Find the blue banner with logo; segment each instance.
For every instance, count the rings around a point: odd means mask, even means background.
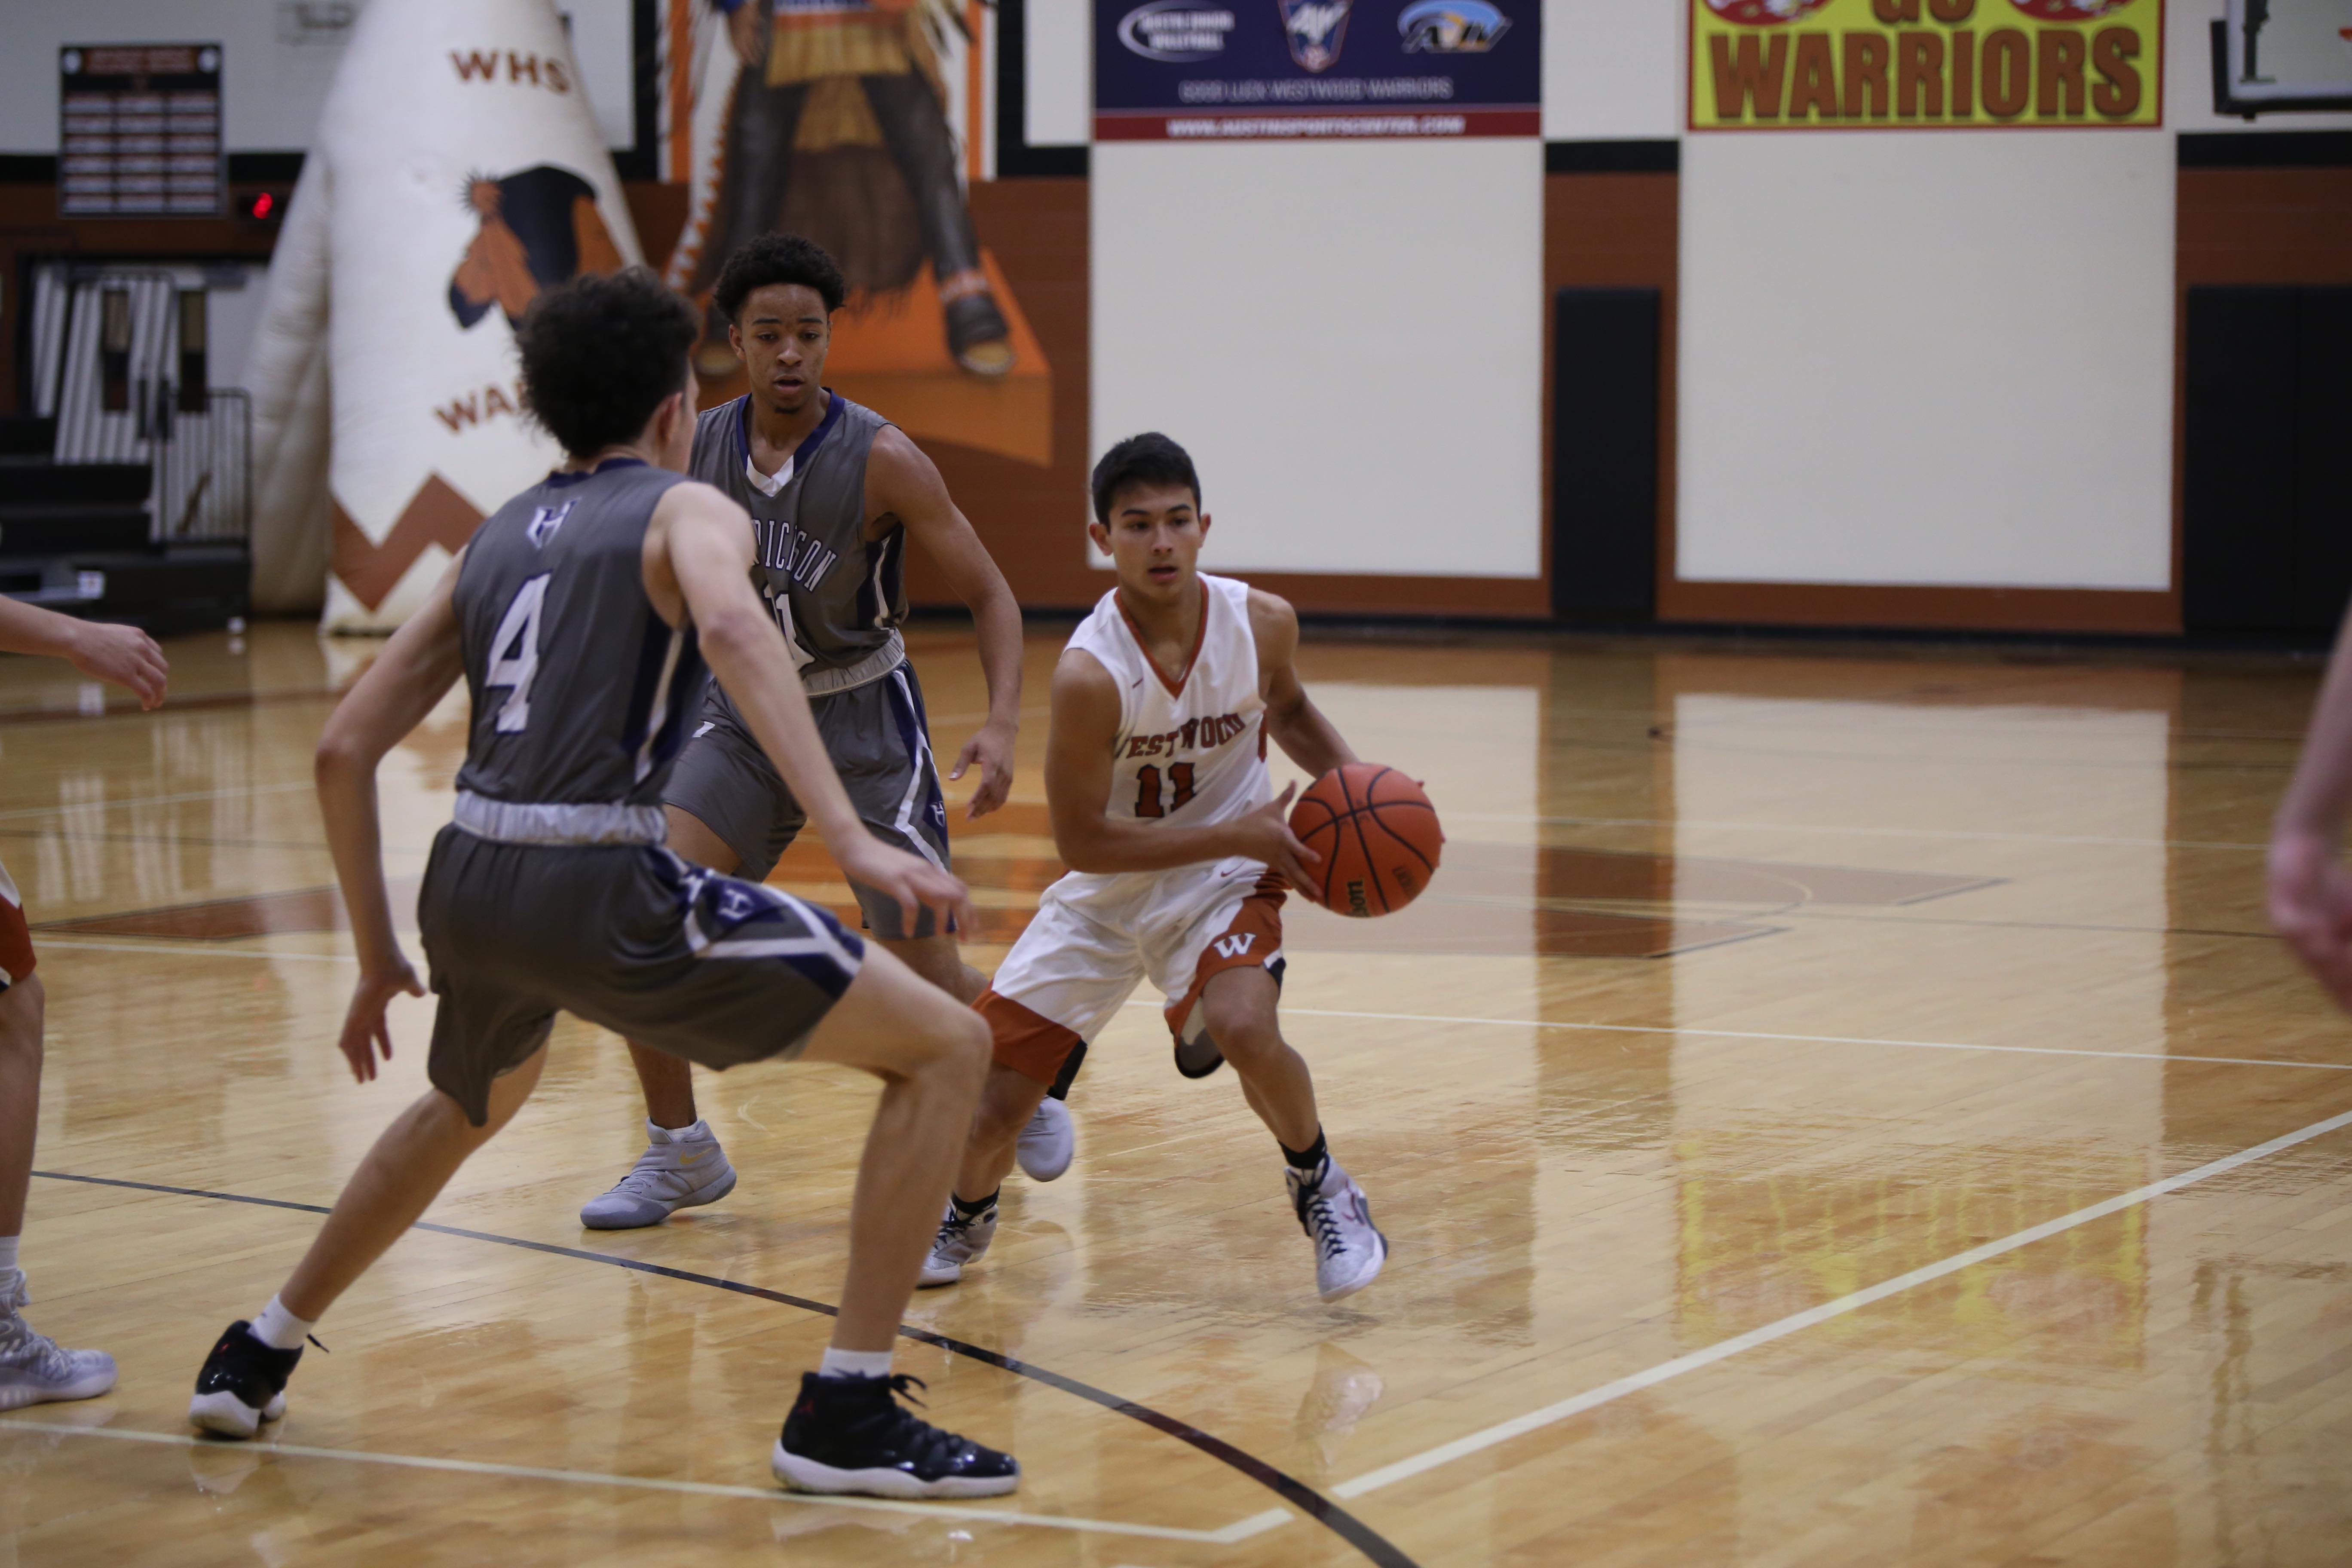
[[[1095,0],[1095,136],[1097,140],[1279,140],[1386,137],[1540,136],[1540,0]]]

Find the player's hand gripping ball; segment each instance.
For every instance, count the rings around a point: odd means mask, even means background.
[[[1319,880],[1300,891],[1315,901],[1342,914],[1362,918],[1395,912],[1416,898],[1438,867],[1444,837],[1434,808],[1418,784],[1402,773],[1381,764],[1357,763],[1327,772],[1303,793],[1288,817],[1291,831],[1305,846],[1323,858],[1309,869]]]

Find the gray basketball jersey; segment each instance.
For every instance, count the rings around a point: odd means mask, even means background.
[[[644,536],[656,502],[685,477],[631,459],[610,459],[592,471],[555,474],[513,498],[481,525],[468,547],[454,594],[465,668],[473,706],[467,756],[457,781],[459,789],[499,803],[611,803],[655,806],[689,719],[698,713],[706,672],[692,629],[675,630],[662,621],[643,589]]]
[[[753,521],[756,552],[753,577],[782,626],[798,668],[813,694],[877,677],[898,662],[898,626],[907,613],[903,581],[904,530],[897,527],[870,543],[864,538],[866,468],[875,437],[889,423],[873,411],[833,393],[825,416],[774,476],[759,476],[751,465],[748,395],[704,412],[698,418],[689,472],[742,504]]]

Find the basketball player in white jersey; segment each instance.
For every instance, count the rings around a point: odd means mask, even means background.
[[[1092,475],[1093,541],[1113,559],[1118,583],[1072,636],[1054,675],[1045,783],[1056,848],[1072,871],[1052,886],[976,1006],[992,1028],[993,1060],[958,1178],[921,1279],[925,1287],[950,1284],[987,1248],[997,1225],[997,1190],[1013,1163],[1015,1140],[1068,1057],[1092,1040],[1146,977],[1162,993],[1180,1072],[1197,1079],[1231,1061],[1248,1102],[1281,1145],[1294,1209],[1315,1248],[1318,1294],[1328,1301],[1360,1291],[1380,1273],[1388,1251],[1361,1190],[1328,1152],[1308,1068],[1280,1036],[1281,910],[1286,886],[1310,885],[1305,867],[1318,859],[1287,829],[1288,790],[1275,798],[1265,761],[1269,739],[1312,776],[1358,759],[1302,689],[1293,662],[1299,632],[1292,606],[1242,582],[1198,574],[1196,559],[1209,527],[1191,458],[1170,437],[1151,432],[1118,443]]]

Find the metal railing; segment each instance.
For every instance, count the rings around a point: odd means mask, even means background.
[[[242,542],[248,537],[251,520],[250,398],[242,389],[210,389],[204,414],[179,412],[171,383],[160,382],[149,394],[153,415],[148,441],[154,476],[150,500],[153,540],[161,543]]]
[[[146,463],[153,472],[148,502],[153,543],[243,542],[250,533],[250,396],[241,389],[206,389],[200,408],[186,407],[172,375],[180,364],[176,300],[184,279],[160,268],[52,263],[37,268],[32,305],[33,356],[37,411],[57,417],[57,463]],[[110,368],[101,340],[108,292],[128,305],[128,342]],[[129,395],[116,409],[106,407],[109,368]]]

